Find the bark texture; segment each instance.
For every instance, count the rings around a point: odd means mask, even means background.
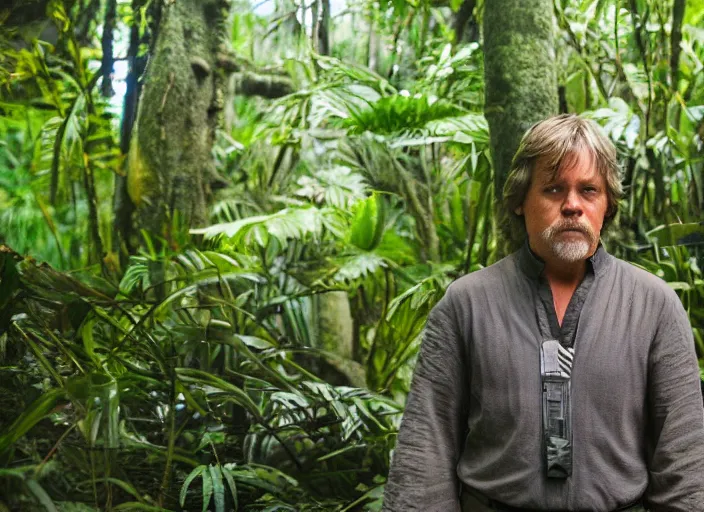
[[[476,6],[476,0],[464,0],[456,14],[454,15],[453,24],[453,29],[455,33],[455,44],[472,41],[477,41],[479,36],[479,32],[476,20],[473,15],[474,10]]]
[[[103,53],[102,58],[101,70],[103,79],[101,87],[101,94],[106,97],[111,97],[114,93],[112,86],[113,58],[113,33],[116,23],[116,16],[117,0],[108,0],[106,7],[101,44]]]
[[[330,0],[321,0],[321,16],[317,28],[317,50],[320,55],[330,55]]]
[[[684,17],[686,5],[685,0],[675,0],[673,6],[673,17],[671,34],[670,38],[671,48],[670,69],[671,79],[671,88],[674,92],[678,90],[679,74],[679,61],[681,50],[680,45],[682,38],[682,25]]]
[[[350,385],[361,387],[366,386],[365,370],[361,364],[353,360],[353,320],[348,296],[346,291],[334,291],[313,296],[310,321],[314,334],[312,342],[314,347],[323,350],[327,355],[319,362],[315,371],[328,382],[334,382],[340,385]]]
[[[270,99],[276,99],[288,95],[294,91],[291,79],[285,76],[269,75],[264,75],[249,71],[245,71],[235,74],[235,90],[237,94],[245,96],[258,96]]]
[[[317,336],[315,343],[318,348],[335,353],[344,358],[352,359],[353,324],[347,292],[341,291],[334,291],[314,296],[315,308],[315,317],[311,321],[316,322]]]
[[[169,239],[169,229],[177,215],[180,226],[191,227],[202,225],[206,219],[206,200],[209,193],[209,182],[216,175],[211,151],[219,115],[223,105],[224,74],[219,66],[220,56],[227,51],[224,41],[228,0],[166,0],[162,7],[155,48],[145,75],[145,83],[130,144],[127,186],[130,199],[135,205],[138,225],[155,235]]]
[[[494,0],[485,3],[484,21],[485,79],[486,86],[485,112],[490,128],[492,154],[495,172],[495,196],[501,198],[504,183],[514,154],[525,131],[534,123],[558,112],[557,82],[555,61],[553,9],[551,0]]]

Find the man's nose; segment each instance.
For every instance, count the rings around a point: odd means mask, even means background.
[[[564,216],[581,216],[583,212],[581,198],[578,192],[574,190],[570,190],[565,197],[562,205],[561,212]]]

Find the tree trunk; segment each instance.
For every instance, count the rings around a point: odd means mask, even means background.
[[[111,97],[114,93],[112,86],[113,58],[113,32],[115,28],[116,20],[116,8],[117,0],[108,0],[106,7],[101,44],[103,54],[102,57],[101,69],[102,77],[101,92],[104,97]]]
[[[503,187],[514,154],[525,131],[536,122],[558,112],[557,84],[553,27],[553,10],[551,0],[494,0],[485,4],[484,20],[485,64],[485,114],[490,127],[492,152],[495,176],[495,194],[498,199],[502,197]]]
[[[146,57],[138,58],[138,51],[140,43],[139,26],[141,22],[140,9],[144,0],[132,0],[133,21],[130,30],[130,39],[127,56],[128,66],[128,73],[126,79],[126,89],[123,106],[123,112],[120,129],[120,150],[122,155],[128,155],[134,125],[137,111],[137,105],[141,90],[139,78],[143,74],[146,62]],[[133,251],[132,235],[133,231],[132,218],[134,206],[128,195],[127,186],[127,176],[119,174],[115,178],[115,190],[113,200],[113,236],[112,253],[119,253],[120,265],[126,265],[129,256]],[[123,169],[128,170],[126,164]]]
[[[320,55],[330,55],[330,32],[329,28],[330,22],[330,0],[321,0],[321,11],[320,18],[318,22],[317,33],[317,38],[318,46],[317,50]]]
[[[474,41],[478,40],[479,33],[477,24],[473,14],[476,4],[476,0],[464,0],[456,14],[454,15],[453,24],[453,29],[455,33],[455,44],[459,44],[465,42]],[[468,28],[467,32],[464,31]]]
[[[170,226],[191,227],[204,224],[206,220],[206,199],[209,194],[209,182],[215,175],[214,161],[211,154],[218,117],[223,105],[224,74],[221,69],[222,63],[229,61],[221,56],[227,52],[225,42],[228,0],[180,0],[162,4],[155,48],[145,75],[145,82],[130,146],[127,185],[129,196],[135,207],[139,226],[154,235],[170,240]]]
[[[364,366],[353,360],[353,347],[354,325],[348,296],[346,291],[332,291],[310,297],[312,301],[311,315],[309,320],[313,334],[311,342],[314,348],[324,351],[327,355],[317,362],[316,373],[322,377],[327,382],[335,382],[339,385],[352,385],[358,387],[364,387],[366,382]]]
[[[673,7],[673,17],[671,35],[670,37],[671,45],[670,72],[671,88],[674,93],[678,90],[679,74],[679,61],[681,50],[680,45],[682,38],[682,25],[684,17],[686,4],[685,0],[675,0]]]
[[[371,71],[376,72],[378,56],[378,37],[374,29],[374,17],[370,15],[369,24],[367,47],[367,66]]]
[[[93,44],[91,26],[92,22],[98,18],[98,13],[100,9],[100,0],[81,0],[75,8],[74,34],[80,46],[90,46]],[[46,8],[34,12],[45,13]]]

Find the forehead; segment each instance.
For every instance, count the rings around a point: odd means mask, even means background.
[[[539,158],[536,162],[533,175],[536,182],[575,181],[579,182],[586,181],[604,181],[603,176],[599,173],[594,156],[591,152],[585,149],[576,150],[568,152],[560,161],[557,165],[550,162],[547,158],[543,157]]]

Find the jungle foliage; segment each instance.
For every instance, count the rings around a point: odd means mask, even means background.
[[[271,0],[254,6],[243,0],[203,2],[227,12],[218,82],[227,85],[211,117],[218,122],[213,141],[208,221],[195,225],[175,212],[163,230],[143,230],[125,195],[133,122],[163,15],[168,15],[170,0],[32,0],[0,8],[0,354],[0,510],[114,510],[378,510],[425,318],[453,279],[495,262],[501,255],[488,124],[484,114],[483,1],[315,1]],[[699,355],[704,354],[704,5],[695,0],[553,0],[559,109],[596,119],[618,148],[626,191],[619,216],[602,239],[609,251],[663,278],[676,290],[689,314]],[[195,72],[211,71],[209,62],[194,61]]]

